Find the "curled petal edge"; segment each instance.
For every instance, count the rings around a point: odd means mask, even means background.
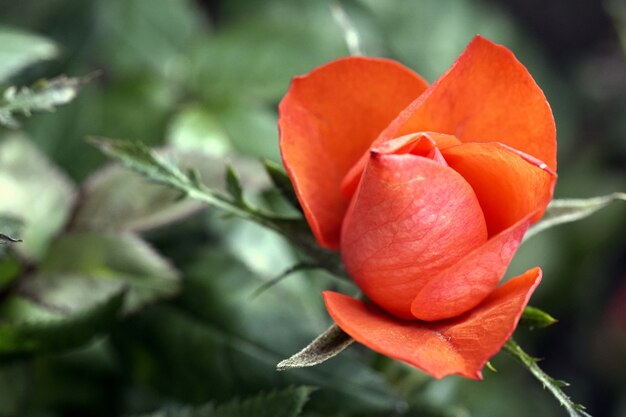
[[[327,310],[336,324],[358,342],[381,354],[407,363],[438,379],[455,374],[471,379],[482,380],[482,368],[491,357],[497,353],[513,332],[531,295],[541,280],[541,269],[536,267],[510,280],[498,288],[474,309],[456,318],[435,322],[410,321],[397,318],[371,304],[331,291],[325,291],[323,294]]]

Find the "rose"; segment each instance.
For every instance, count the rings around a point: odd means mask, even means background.
[[[438,378],[455,373],[480,380],[482,367],[511,335],[532,292],[539,283],[541,270],[537,267],[497,287],[530,224],[539,220],[552,196],[555,181],[556,157],[555,127],[550,108],[537,84],[509,50],[477,36],[449,70],[431,86],[410,70],[391,60],[356,57],[339,59],[294,79],[279,108],[280,145],[283,161],[314,236],[321,246],[339,250],[347,272],[371,302],[359,301],[334,292],[323,292],[327,309],[336,324],[357,341],[378,352],[413,365]]]

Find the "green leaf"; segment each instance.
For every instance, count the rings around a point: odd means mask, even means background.
[[[240,400],[235,400],[224,404],[218,405],[209,404],[198,407],[169,407],[153,413],[141,415],[141,417],[296,417],[300,416],[303,408],[314,389],[306,386],[299,387],[289,387],[284,389],[258,395]]]
[[[227,133],[216,116],[207,109],[200,105],[196,104],[183,108],[174,118],[168,128],[167,137],[167,143],[174,149],[189,151],[200,151],[206,154],[214,156],[224,156],[232,151],[232,146]]]
[[[199,187],[196,181],[172,162],[155,151],[140,143],[106,139],[92,139],[92,143],[108,156],[118,160],[128,167],[156,182],[167,185],[189,196],[224,210],[232,214],[247,218],[263,221],[261,217],[241,207],[226,196],[212,189]]]
[[[99,30],[103,35],[103,41],[98,45],[98,54],[102,60],[114,69],[113,73],[126,74],[150,72],[157,74],[170,82],[178,80],[186,71],[186,50],[194,44],[206,23],[191,0],[171,0],[159,1],[157,8],[153,0],[111,0],[100,3],[93,12],[98,16]]]
[[[39,269],[42,283],[50,276],[61,276],[80,277],[74,280],[75,291],[89,292],[89,287],[94,294],[99,291],[108,292],[118,291],[123,289],[127,291],[123,311],[127,313],[135,312],[147,304],[176,294],[179,289],[179,278],[178,273],[171,264],[164,259],[145,242],[136,236],[131,234],[85,232],[66,234],[55,240]],[[46,297],[56,297],[48,292]]]
[[[531,328],[544,328],[550,326],[558,321],[553,317],[547,313],[535,307],[527,306],[524,310],[521,318],[521,322]]]
[[[68,227],[73,230],[98,230],[143,231],[169,224],[195,212],[203,207],[202,203],[196,200],[180,200],[180,191],[166,185],[148,182],[143,175],[126,169],[119,165],[112,165],[95,172],[82,185],[71,223]],[[225,163],[222,159],[196,151],[166,149],[157,152],[165,160],[175,160],[189,172],[188,176],[194,188],[208,187],[225,190],[223,179]],[[241,180],[248,192],[257,193],[268,186],[268,182],[259,176],[256,161],[243,157],[233,156],[230,161],[242,175]],[[197,173],[197,178],[190,177],[192,172]]]
[[[88,306],[81,305],[83,301],[76,298],[69,300],[69,298],[80,295],[74,292],[73,283],[60,278],[50,280],[45,287],[55,286],[54,291],[67,293],[69,297],[64,304],[52,304],[42,300],[43,294],[36,292],[24,292],[7,299],[0,308],[0,360],[4,360],[34,354],[57,352],[77,347],[89,341],[96,335],[108,330],[116,320],[123,303],[124,291],[111,293]],[[71,306],[72,302],[78,302]]]
[[[24,87],[18,88],[13,86],[8,88],[0,101],[0,124],[12,128],[19,128],[20,126],[14,114],[21,114],[25,116],[30,116],[34,112],[48,111],[49,112],[54,111],[56,107],[69,103],[75,98],[81,85],[89,81],[89,78],[69,78],[64,76],[60,76],[56,78],[48,80],[41,80],[31,87]]]
[[[227,189],[229,193],[234,200],[237,204],[245,205],[243,194],[243,191],[239,177],[237,173],[231,165],[226,166],[225,176]]]
[[[222,401],[244,393],[254,393],[272,384],[303,384],[320,386],[319,402],[330,404],[334,400],[341,402],[346,410],[392,409],[399,402],[378,374],[368,366],[356,350],[347,352],[337,361],[319,366],[280,373],[275,372],[276,363],[308,342],[329,321],[320,304],[319,293],[326,284],[322,279],[294,279],[255,299],[250,299],[250,295],[264,279],[258,276],[222,248],[198,250],[197,244],[195,248],[187,247],[180,249],[187,261],[184,265],[185,284],[175,304],[159,304],[125,320],[113,335],[113,341],[122,363],[132,371],[132,378],[142,381],[167,396],[187,402],[199,403],[208,397]],[[266,245],[258,245],[258,256],[264,256]]]
[[[203,186],[195,181],[194,177],[184,172],[170,160],[165,158],[143,144],[117,140],[99,138],[91,140],[94,145],[107,155],[118,160],[128,167],[156,182],[167,185],[191,198],[223,210],[228,213],[254,222],[279,233],[286,237],[316,262],[319,266],[340,277],[347,276],[338,253],[322,248],[316,243],[306,223],[301,217],[295,218],[282,217],[267,213],[236,200],[213,188]]]
[[[55,57],[58,52],[57,46],[51,41],[45,38],[16,29],[5,27],[0,27],[0,83],[4,82],[9,78],[32,64],[42,60],[47,60]]]
[[[565,223],[573,222],[587,217],[611,203],[615,201],[626,201],[626,193],[617,192],[607,195],[598,197],[583,199],[555,199],[549,205],[542,219],[530,228],[524,237],[525,240],[549,228]]]
[[[50,240],[61,228],[65,222],[70,211],[74,192],[74,184],[36,148],[25,138],[19,135],[10,135],[0,141],[0,216],[7,216],[20,219],[24,224],[20,238],[25,241],[14,248],[29,258],[37,260],[42,257]]]
[[[518,360],[524,367],[528,369],[535,378],[542,383],[545,388],[552,393],[552,394],[567,411],[570,417],[592,417],[584,411],[585,407],[579,404],[575,404],[560,388],[567,385],[564,381],[556,380],[545,373],[537,364],[537,359],[532,357],[522,350],[522,348],[511,338],[504,344],[504,350]]]
[[[275,187],[279,190],[285,199],[295,208],[299,211],[303,211],[293,188],[293,186],[287,174],[280,165],[270,160],[264,159],[263,164],[265,169]]]
[[[355,341],[337,326],[333,324],[302,350],[289,358],[282,361],[277,365],[277,370],[281,371],[296,368],[308,367],[320,364],[340,353]]]

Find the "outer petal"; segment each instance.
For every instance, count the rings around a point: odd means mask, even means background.
[[[406,362],[437,378],[442,378],[449,375],[456,374],[473,379],[482,379],[481,368],[497,352],[513,332],[525,306],[541,278],[541,269],[535,268],[524,274],[512,279],[497,289],[478,307],[464,315],[454,319],[433,323],[400,320],[371,305],[337,293],[326,291],[324,295],[327,310],[337,325],[357,341],[375,351],[392,358]]]
[[[452,266],[468,253],[486,241],[487,233],[481,209],[471,186],[455,171],[424,157],[409,154],[395,155],[372,153],[371,157],[344,221],[341,239],[341,254],[348,273],[371,300],[391,313],[403,318],[413,318],[410,311],[412,301],[421,288],[432,277]]]
[[[448,269],[433,277],[429,281],[419,292],[412,303],[411,312],[418,319],[428,321],[435,321],[457,316],[473,308],[484,300],[496,287],[498,283],[504,275],[530,223],[530,216],[526,217],[471,252],[458,262]]]
[[[454,135],[464,142],[488,142],[499,141],[535,157],[547,164],[552,170],[556,170],[556,131],[552,113],[543,93],[525,68],[508,49],[477,36],[447,72],[441,77],[421,96],[408,106],[381,136],[379,140],[384,141],[413,132],[432,131]]]
[[[427,85],[423,79],[407,68],[390,60],[366,58],[345,58],[330,63],[316,69],[307,75],[295,78],[279,107],[280,146],[283,160],[311,228],[320,245],[330,248],[338,248],[341,223],[349,201],[340,195],[340,184],[349,169],[354,165],[384,128],[397,116],[399,112],[426,89]]]
[[[551,199],[557,176],[542,163],[529,156],[497,143],[469,143],[441,150],[450,167],[460,173],[472,186],[480,202],[487,224],[489,235],[493,236],[531,214],[533,222],[537,221],[542,215]]]

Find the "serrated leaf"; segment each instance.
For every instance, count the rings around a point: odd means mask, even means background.
[[[28,116],[35,112],[49,111],[54,111],[56,107],[69,103],[76,97],[80,86],[89,80],[86,78],[69,78],[64,76],[60,76],[53,79],[39,81],[31,87],[10,87],[6,89],[0,101],[0,125],[12,128],[19,128],[20,124],[15,117],[17,114]]]
[[[39,61],[46,60],[53,58],[57,55],[58,49],[54,42],[40,36],[25,32],[17,29],[6,27],[0,27],[0,83],[5,81],[25,68]]]
[[[340,277],[347,276],[338,253],[322,248],[317,244],[311,234],[307,224],[302,218],[293,218],[278,216],[264,212],[248,205],[234,200],[218,190],[208,187],[199,187],[193,180],[171,161],[160,155],[155,151],[140,143],[100,138],[94,138],[90,141],[105,154],[121,162],[129,168],[156,182],[167,185],[193,199],[223,210],[227,213],[251,221],[282,234],[314,260],[319,266]]]
[[[340,353],[353,343],[353,339],[337,326],[333,324],[302,350],[289,358],[282,361],[277,365],[277,370],[282,371],[294,368],[299,368],[308,367],[320,364]]]
[[[586,218],[614,201],[626,201],[626,193],[617,192],[607,195],[598,197],[583,199],[555,199],[549,205],[542,219],[530,228],[524,237],[525,240],[549,228],[562,224],[572,222]]]
[[[70,309],[66,305],[62,306],[43,303],[38,293],[30,293],[17,294],[6,300],[0,308],[0,360],[37,354],[57,352],[77,347],[89,341],[96,335],[108,330],[115,321],[123,304],[124,294],[123,290],[108,294],[93,304]],[[64,289],[71,291],[71,284]]]
[[[549,314],[535,307],[527,306],[524,310],[520,322],[525,325],[531,328],[544,328],[549,326],[559,321],[553,317]]]
[[[24,137],[17,135],[11,135],[0,141],[0,215],[20,219],[24,224],[20,238],[25,241],[15,248],[27,257],[37,260],[42,257],[50,240],[64,224],[70,211],[74,189],[72,182],[35,147]]]
[[[112,165],[95,172],[82,184],[72,223],[68,226],[73,230],[114,230],[143,231],[169,224],[195,212],[203,207],[201,202],[188,199],[181,200],[179,191],[168,186],[151,182],[138,173],[130,171],[119,165]],[[208,187],[224,190],[223,179],[224,161],[202,153],[167,149],[162,149],[160,154],[184,166],[193,188]],[[231,162],[242,175],[242,181],[250,192],[257,193],[268,186],[268,181],[260,177],[254,161],[244,157],[232,157]]]
[[[74,283],[75,291],[89,293],[89,287],[94,292],[126,289],[127,293],[123,309],[126,314],[137,311],[147,304],[176,294],[179,288],[179,275],[172,265],[163,258],[145,242],[135,235],[127,234],[86,232],[66,234],[55,240],[39,269],[42,278],[31,285],[46,285],[47,276],[78,276]],[[66,293],[56,294],[49,289],[39,291],[56,304],[62,303]]]
[[[270,160],[265,159],[263,162],[264,167],[273,184],[281,193],[286,200],[295,208],[300,211],[303,211],[293,188],[293,186],[287,174],[280,165]]]
[[[303,386],[301,387],[289,387],[285,389],[273,391],[266,394],[260,394],[240,400],[235,400],[224,404],[218,405],[209,404],[197,407],[170,407],[153,413],[141,415],[136,417],[299,417],[314,388]]]
[[[511,338],[505,344],[503,348],[506,352],[510,354],[516,359],[552,394],[567,411],[570,417],[592,417],[584,411],[585,407],[579,404],[575,404],[560,388],[569,385],[563,381],[554,379],[545,373],[537,364],[537,359],[530,356]]]

